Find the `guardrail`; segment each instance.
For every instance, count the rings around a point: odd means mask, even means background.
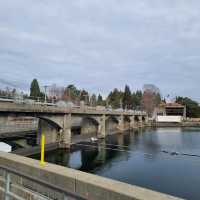
[[[50,107],[52,108],[50,109],[58,109],[56,108],[65,109],[69,109],[73,110],[77,109],[87,111],[96,111],[103,112],[101,111],[124,113],[139,115],[146,115],[146,113],[145,111],[131,110],[120,110],[119,112],[119,109],[103,108],[99,109],[98,107],[93,107],[85,105],[83,106],[79,106],[75,105],[67,106],[69,105],[63,106],[57,105],[56,103],[48,102],[45,103],[45,102],[34,100],[28,98],[24,99],[17,99],[13,97],[8,97],[10,98],[3,97],[5,98],[0,97],[0,102],[6,103],[5,102],[18,104],[18,105],[22,104],[21,105],[35,106],[39,107],[37,106],[45,107],[43,106]]]
[[[49,197],[52,196],[52,192],[56,192],[59,193],[63,200],[68,200],[69,198],[75,200],[86,200],[86,199],[76,194],[65,190],[65,189],[41,180],[32,176],[26,174],[12,169],[7,167],[2,166],[0,165],[1,176],[1,180],[3,187],[0,187],[0,191],[3,193],[2,198],[4,198],[4,200],[11,200],[9,199],[13,198],[16,200],[27,200],[27,196],[33,197],[30,199],[37,199],[46,200],[53,199]],[[19,180],[20,180],[24,179],[29,182],[31,182],[40,186],[46,188],[46,190],[51,189],[51,195],[46,193],[45,195],[42,194],[35,191],[34,191],[21,181],[16,181],[18,177]],[[19,193],[24,194],[20,196]]]
[[[14,198],[16,200],[25,200],[29,199],[34,200],[44,200],[48,199],[55,200],[80,200],[84,199],[91,200],[115,200],[117,199],[124,200],[181,200],[175,197],[150,190],[135,186],[120,182],[72,169],[48,163],[44,166],[39,165],[39,161],[9,153],[0,152],[0,199],[5,200],[10,200]]]

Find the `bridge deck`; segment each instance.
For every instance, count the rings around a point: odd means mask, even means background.
[[[0,102],[0,112],[4,112],[21,113],[43,113],[62,114],[77,114],[82,115],[80,114],[97,115],[125,115],[129,116],[136,115],[146,115],[146,113],[142,111],[131,111],[133,112],[127,111],[123,111],[123,112],[112,110],[113,111],[105,110],[98,110],[97,108],[93,107],[86,107],[82,108],[78,107],[70,108],[65,108],[53,106],[41,105],[34,105],[22,104],[18,104],[6,102]]]

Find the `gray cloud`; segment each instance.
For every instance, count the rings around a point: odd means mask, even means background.
[[[4,84],[10,82],[22,89],[28,89],[30,81],[35,77],[40,80],[41,85],[55,83],[59,85],[65,85],[73,83],[81,88],[85,88],[93,92],[101,92],[105,94],[109,92],[113,87],[123,88],[125,84],[129,84],[133,89],[140,88],[146,83],[153,83],[159,86],[164,95],[170,93],[177,95],[188,95],[200,101],[199,86],[200,36],[200,26],[199,22],[200,18],[200,2],[197,0],[166,0],[162,1],[158,0],[128,0],[124,1],[118,0],[83,0],[69,1],[59,0],[55,1],[43,0],[18,0],[16,1],[9,0],[0,2],[0,68],[1,80],[4,80]]]

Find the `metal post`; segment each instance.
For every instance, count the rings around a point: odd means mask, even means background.
[[[5,178],[5,182],[6,180],[5,185],[5,200],[10,200],[9,191],[10,193],[10,174],[7,172],[6,171]]]
[[[45,105],[47,102],[47,87],[49,86],[44,86],[45,90]]]
[[[41,139],[41,158],[40,163],[43,167],[45,164],[44,156],[45,152],[45,135],[43,131],[42,130]]]

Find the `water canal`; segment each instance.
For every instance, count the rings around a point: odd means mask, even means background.
[[[199,200],[200,196],[200,192],[199,188],[200,184],[200,129],[196,128],[160,128],[156,129],[149,129],[113,135],[108,137],[97,144],[93,143],[82,143],[73,147],[70,153],[64,150],[57,150],[46,154],[46,159],[50,162],[80,170],[117,180],[131,184],[140,186],[191,200]],[[187,155],[178,155],[172,152],[182,153]]]

